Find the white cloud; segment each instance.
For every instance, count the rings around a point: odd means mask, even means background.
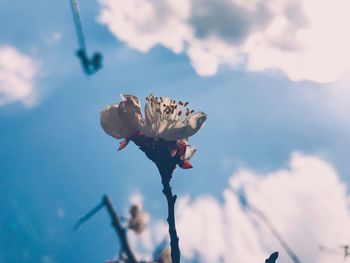
[[[62,33],[60,32],[54,31],[56,32],[53,32],[44,38],[45,43],[49,46],[53,46],[60,42],[62,39]]]
[[[322,1],[312,0],[274,0],[270,1],[258,0],[243,1],[239,0],[132,0],[128,1],[118,0],[99,0],[102,10],[98,20],[102,23],[106,24],[111,32],[119,39],[125,42],[131,47],[142,52],[146,52],[156,45],[161,45],[177,53],[186,53],[197,73],[203,76],[215,75],[220,65],[226,65],[232,67],[243,64],[248,70],[259,71],[269,69],[282,70],[291,80],[310,80],[320,82],[329,82],[337,79],[349,63],[350,55],[350,34],[347,29],[350,19],[347,13],[350,7],[349,0],[326,0]]]
[[[177,204],[178,212],[178,219],[177,226],[179,234],[182,255],[188,262],[194,256],[199,256],[201,262],[263,262],[272,251],[280,251],[280,257],[278,262],[289,262],[290,260],[272,234],[260,219],[241,206],[235,194],[233,189],[244,189],[249,202],[263,212],[300,258],[301,262],[318,263],[333,263],[343,260],[342,255],[329,254],[319,251],[318,247],[322,244],[336,249],[340,244],[349,244],[350,228],[350,221],[349,198],[346,191],[346,186],[340,179],[333,167],[327,162],[316,157],[294,153],[287,167],[270,173],[262,174],[246,169],[241,170],[231,177],[228,188],[223,191],[223,203],[210,196],[200,196],[194,199],[187,197],[180,199]],[[153,237],[147,240],[159,241],[162,235],[166,234],[167,229],[164,223],[158,222],[147,233]],[[339,248],[339,253],[343,252]]]
[[[38,72],[38,66],[34,59],[22,53],[13,47],[9,46],[0,46],[0,107],[10,103],[15,102],[20,102],[27,106],[33,106],[36,102],[36,98],[35,83]]]

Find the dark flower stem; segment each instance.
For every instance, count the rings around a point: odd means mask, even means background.
[[[130,263],[137,263],[137,261],[129,245],[128,240],[126,235],[126,231],[121,225],[119,217],[113,206],[111,199],[106,195],[104,196],[103,197],[103,202],[110,216],[112,221],[112,225],[115,229],[120,240],[122,248],[122,251],[124,251],[126,255],[128,260],[127,262]]]
[[[169,227],[170,242],[172,263],[180,263],[180,258],[179,239],[177,235],[175,220],[175,204],[177,196],[172,194],[172,191],[170,185],[170,181],[172,177],[173,170],[172,166],[168,166],[161,162],[156,163],[156,164],[161,176],[163,188],[162,192],[165,196],[167,200],[168,210],[168,216],[167,220]]]
[[[179,150],[177,141],[173,141],[169,142],[162,140],[158,140],[156,141],[150,138],[143,136],[136,136],[131,139],[135,144],[139,146],[141,150],[145,153],[147,157],[155,163],[160,173],[163,187],[162,191],[165,196],[167,200],[168,210],[168,216],[167,220],[169,228],[170,241],[171,251],[171,255],[172,263],[180,263],[180,258],[179,239],[177,235],[175,220],[175,204],[177,196],[172,194],[170,183],[172,176],[174,170],[177,164],[183,162],[180,157],[178,152]],[[171,154],[173,149],[177,150],[175,155]]]

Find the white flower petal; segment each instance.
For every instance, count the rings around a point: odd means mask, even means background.
[[[163,139],[168,141],[177,140],[185,138],[187,138],[193,135],[200,129],[207,118],[206,114],[202,112],[197,112],[192,115],[191,115],[187,121],[183,124],[181,122],[177,122],[176,125],[171,128],[166,129],[159,134],[159,137]]]
[[[128,128],[126,128],[119,115],[119,107],[118,103],[113,105],[106,108],[108,109],[102,111],[100,115],[100,120],[101,126],[106,133],[111,136],[118,139],[125,138],[129,136],[130,132]]]
[[[154,114],[151,104],[151,102],[147,101],[145,105],[145,110],[144,108],[145,114],[145,118],[147,126],[151,126],[151,125],[154,121],[154,116],[155,112]]]
[[[129,95],[121,94],[121,98],[125,101],[127,100],[131,100],[135,106],[139,108],[140,114],[141,112],[141,105],[140,101],[138,97],[133,95]]]
[[[196,148],[188,144],[187,146],[186,144],[186,149],[184,157],[184,160],[190,160],[194,154],[197,150]]]
[[[159,108],[158,104],[154,103],[156,102],[147,101],[145,107],[145,119],[147,128],[144,131],[147,137],[148,136],[155,138],[158,136],[158,132],[160,124],[160,117],[158,112],[157,111]]]
[[[177,121],[164,119],[160,121],[159,126],[157,132],[157,134],[161,134],[167,130],[174,128],[179,128],[185,126],[181,123],[183,122]]]
[[[122,95],[123,101],[119,104],[115,104],[111,106],[107,107],[107,109],[101,112],[100,121],[102,127],[106,133],[113,137],[118,139],[125,138],[129,138],[139,131],[143,129],[144,123],[142,118],[140,104],[139,100],[136,96],[128,95]]]
[[[128,95],[124,95],[122,96],[126,99],[120,103],[119,106],[119,116],[124,125],[129,129],[133,136],[137,131],[143,130],[144,122],[142,118],[141,110],[139,100],[136,96]]]

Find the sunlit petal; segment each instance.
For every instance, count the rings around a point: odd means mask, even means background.
[[[175,124],[172,128],[166,129],[159,134],[159,137],[165,140],[171,141],[172,140],[177,140],[185,138],[187,138],[193,135],[200,129],[207,118],[206,114],[202,112],[198,112],[196,113],[195,113],[191,116],[189,118],[186,122],[183,123],[179,122]]]
[[[202,112],[193,113],[194,111],[188,109],[188,102],[176,102],[176,101],[166,97],[156,97],[152,94],[146,98],[145,113],[146,122],[145,133],[146,135],[158,140],[159,138],[168,141],[174,141],[186,138],[193,135],[199,130],[206,119],[206,115]]]
[[[141,130],[144,124],[142,117],[140,105],[138,98],[136,96],[128,95],[123,95],[124,101],[122,101],[119,105],[119,115],[121,120],[129,131],[133,134]]]
[[[100,118],[100,120],[101,126],[106,133],[111,136],[117,139],[127,138],[130,134],[129,130],[124,124],[120,117],[119,112],[119,107],[118,103],[113,105],[109,106],[105,110],[101,111]]]

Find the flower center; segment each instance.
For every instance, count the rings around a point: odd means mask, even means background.
[[[183,101],[176,102],[176,100],[174,100],[167,98],[160,97],[158,98],[151,94],[146,99],[147,102],[151,104],[152,110],[157,114],[161,121],[162,120],[168,120],[179,121],[183,123],[186,123],[191,115],[193,114],[194,110],[191,110],[187,107],[189,103],[187,102],[181,102]]]

